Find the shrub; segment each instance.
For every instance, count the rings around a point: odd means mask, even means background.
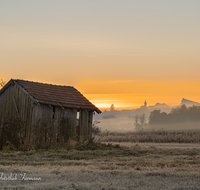
[[[94,121],[92,125],[92,133],[93,137],[95,135],[97,135],[101,133],[101,130],[97,124],[101,122],[99,121]]]

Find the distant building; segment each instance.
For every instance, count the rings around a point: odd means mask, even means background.
[[[147,103],[145,99],[144,106],[145,107],[147,107]]]
[[[139,109],[145,111],[143,110],[148,110],[147,104],[146,99],[144,103]]]

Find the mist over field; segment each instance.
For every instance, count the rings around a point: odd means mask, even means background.
[[[99,121],[98,125],[104,132],[105,130],[112,131],[123,132],[143,130],[148,130],[146,131],[153,130],[200,130],[200,105],[198,102],[194,102],[183,98],[180,105],[172,107],[169,106],[164,103],[156,103],[155,105],[147,106],[145,101],[144,105],[137,109],[129,110],[123,110],[119,111],[114,109],[116,108],[112,104],[109,111],[104,110],[101,114],[93,116],[95,121]]]

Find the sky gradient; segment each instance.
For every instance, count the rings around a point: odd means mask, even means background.
[[[32,1],[22,0],[1,0],[0,6],[0,78],[7,81],[11,78],[29,80],[55,84],[72,85],[80,91],[96,105],[100,108],[108,107],[114,102],[116,109],[131,109],[140,106],[146,100],[148,104],[162,103],[164,102],[170,105],[178,105],[183,97],[200,103],[200,73],[200,19],[200,0],[170,0],[166,1],[156,0],[143,0],[139,1],[133,0],[108,0],[104,1],[80,0],[36,0]]]

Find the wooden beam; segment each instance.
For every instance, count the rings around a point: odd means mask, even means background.
[[[64,111],[65,109],[58,101],[57,103]]]

